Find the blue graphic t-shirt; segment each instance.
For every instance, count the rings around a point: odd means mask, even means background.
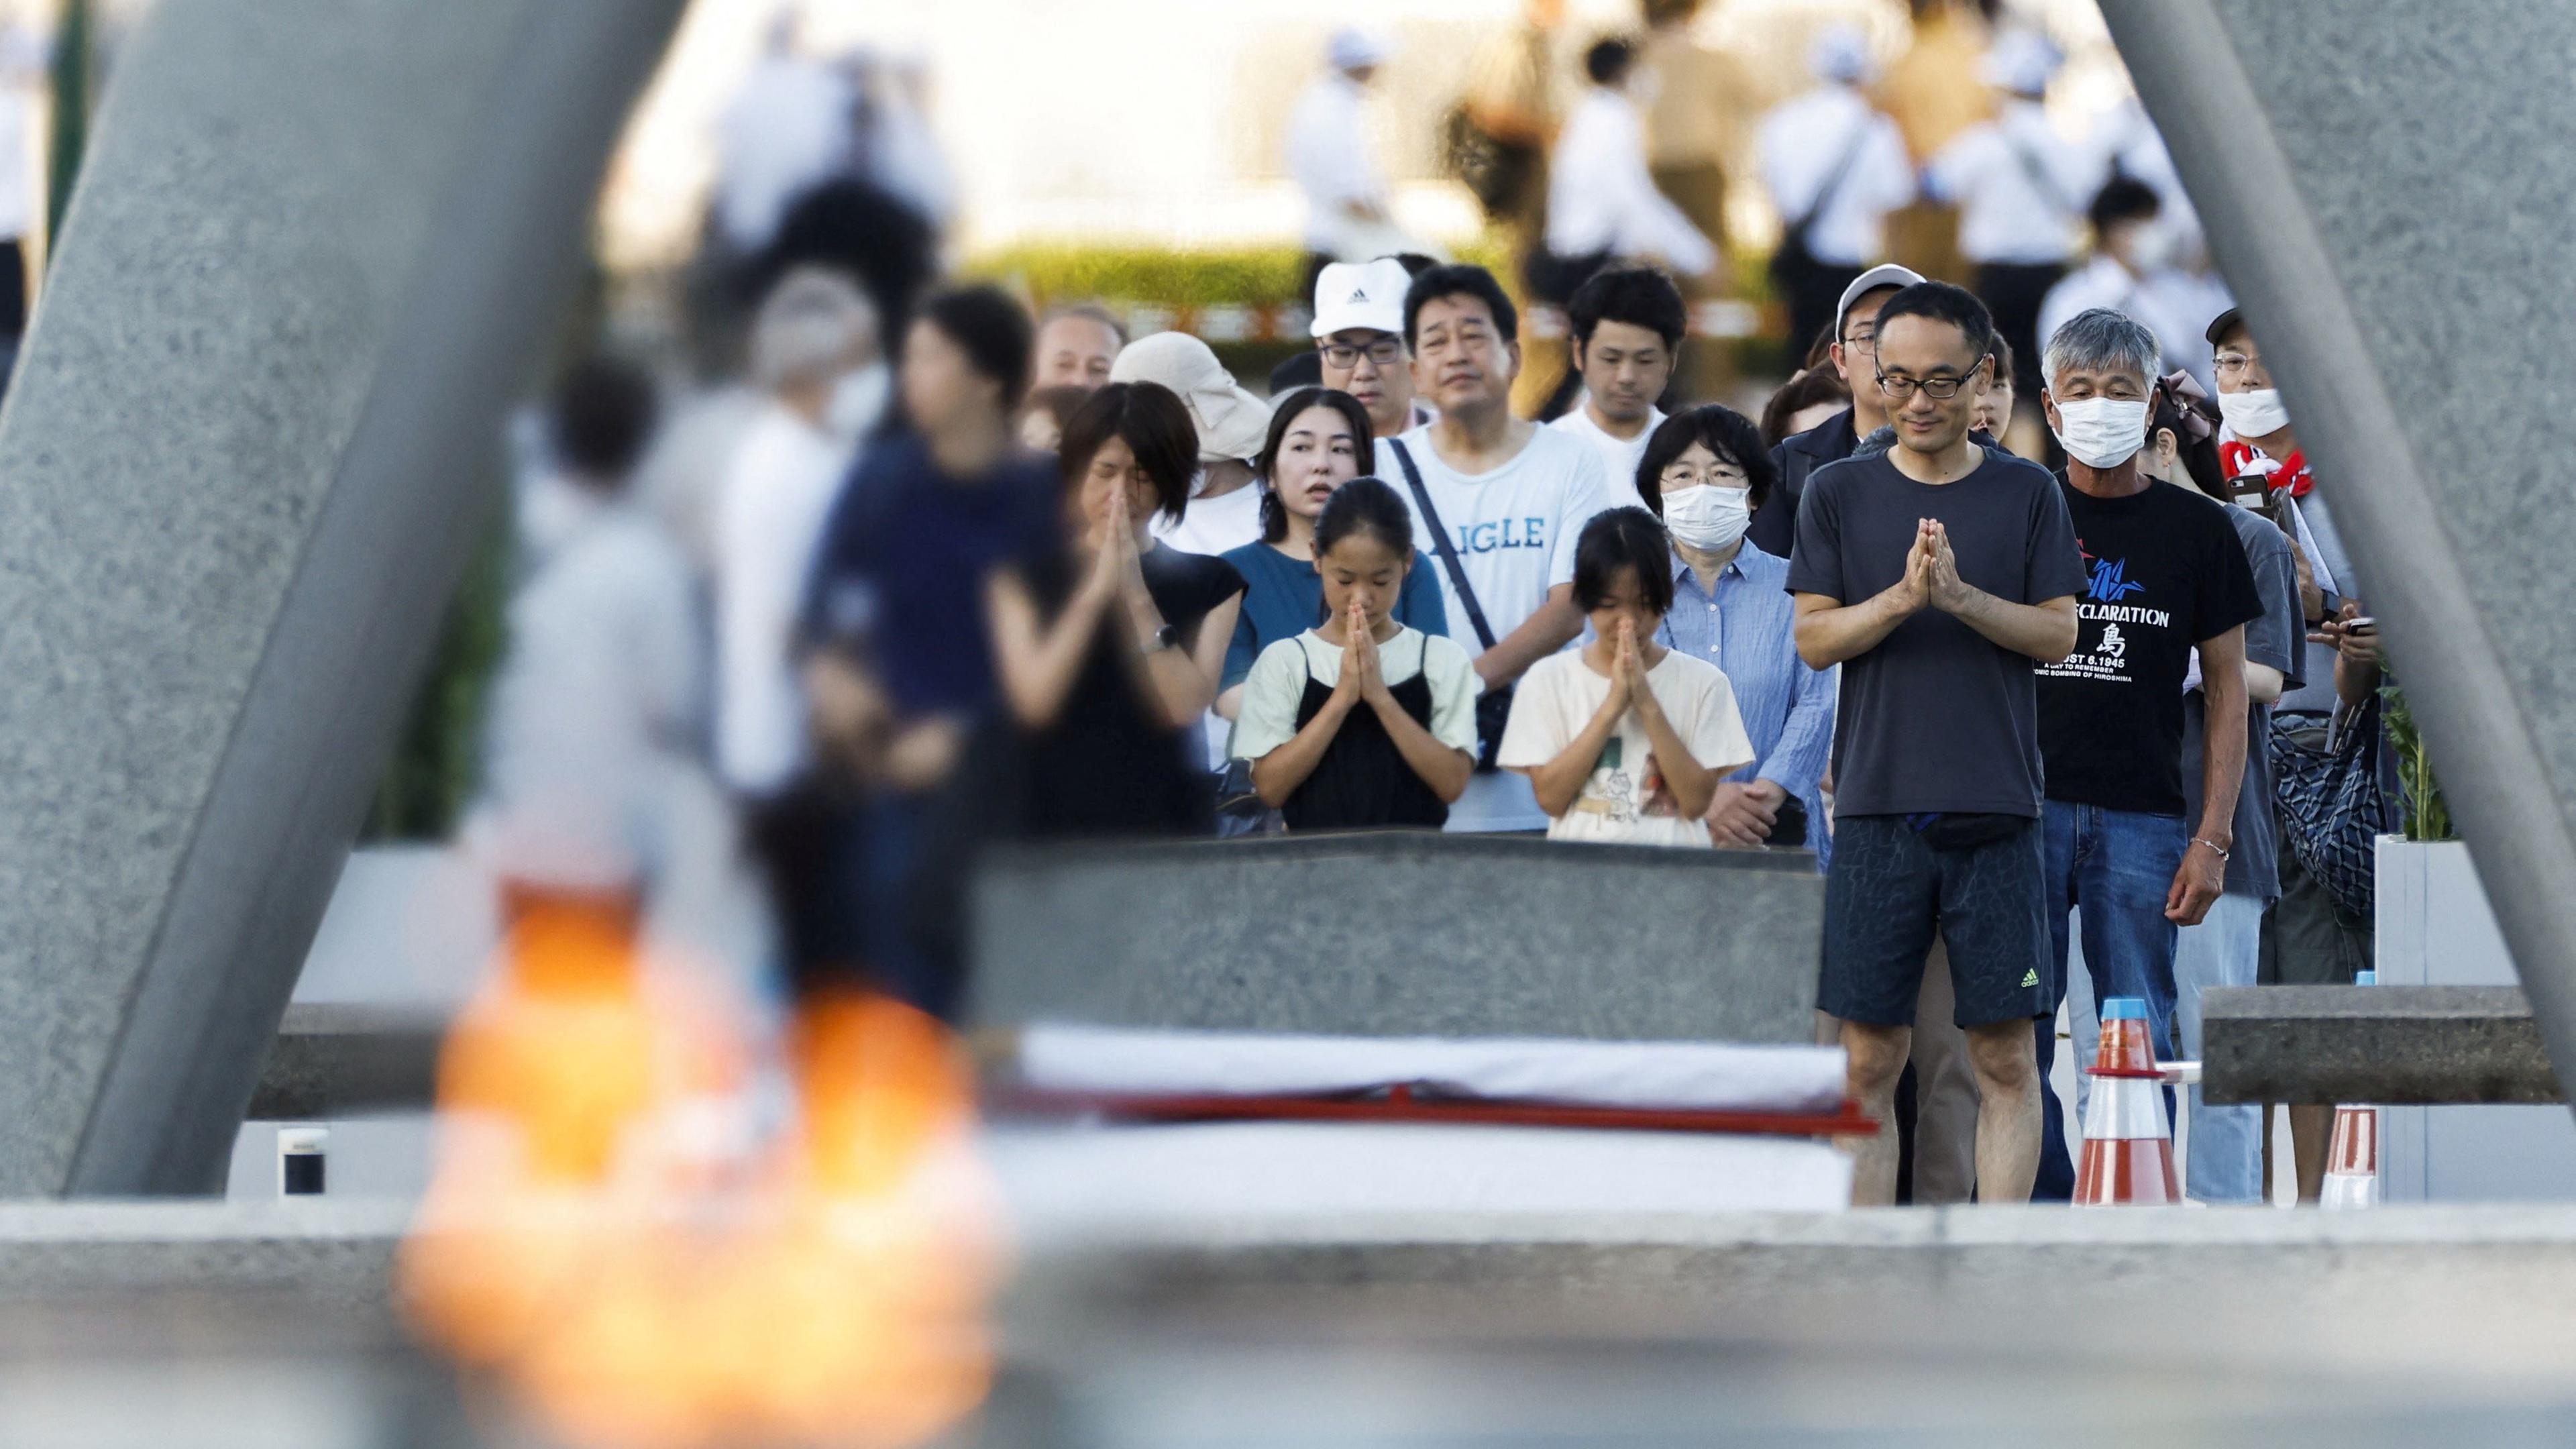
[[[2085,583],[2078,595],[2079,635],[2076,650],[2062,663],[2037,665],[2040,739],[2048,800],[2177,817],[2187,808],[2183,783],[2184,685],[2196,644],[2261,617],[2264,610],[2244,548],[2222,504],[2162,481],[2126,497],[2104,500],[2059,479],[2081,554]]]

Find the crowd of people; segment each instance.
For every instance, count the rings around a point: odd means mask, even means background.
[[[515,610],[485,819],[501,869],[585,888],[654,876],[656,783],[686,755],[688,700],[704,691],[709,757],[771,886],[782,958],[800,973],[857,973],[938,1014],[960,1005],[962,888],[975,853],[1004,842],[1379,829],[1521,832],[1587,844],[1810,852],[1827,885],[1819,1005],[1848,1054],[1852,1095],[1891,1128],[1859,1145],[1858,1201],[2066,1198],[2074,1181],[2049,1068],[2072,987],[2075,1051],[2089,1054],[2095,1001],[2142,997],[2159,1058],[2196,1054],[2200,993],[2211,986],[2345,980],[2369,957],[2365,924],[2317,871],[2276,795],[2280,761],[2310,753],[2377,689],[2376,631],[2256,336],[2284,319],[2134,286],[2161,203],[2148,183],[2047,153],[2013,106],[1920,178],[1967,208],[1976,291],[1881,262],[1876,217],[1918,178],[1829,39],[1821,91],[1765,128],[1798,223],[1782,246],[1790,317],[1814,319],[1813,354],[1754,417],[1681,391],[1691,253],[1616,115],[1568,134],[1640,209],[1550,223],[1575,379],[1561,414],[1542,422],[1514,407],[1524,308],[1490,270],[1413,254],[1316,258],[1308,381],[1256,396],[1193,335],[1135,336],[1098,304],[1032,313],[991,284],[889,289],[884,268],[776,267],[749,325],[751,397],[692,550],[649,527],[653,393],[628,369],[588,363],[562,385],[533,568]],[[2190,1191],[2212,1202],[2266,1197],[2260,1109],[2191,1104]],[[2052,469],[2007,445],[2015,399],[2043,417]],[[2323,1174],[2324,1119],[2294,1111],[2303,1190]],[[2032,59],[1998,42],[1997,84],[2023,101]],[[1382,219],[1362,206],[1318,222],[1319,249]],[[1615,88],[1624,58],[1595,47],[1592,79]],[[2086,215],[2097,260],[2059,282],[2080,241]],[[1345,40],[1333,66],[1364,71],[1375,52]],[[2014,240],[2045,220],[2059,251]]]

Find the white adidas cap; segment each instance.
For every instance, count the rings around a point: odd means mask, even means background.
[[[1335,263],[1325,266],[1318,275],[1313,305],[1312,335],[1320,340],[1345,329],[1362,328],[1400,335],[1404,329],[1404,299],[1412,278],[1403,265],[1391,257],[1363,263]]]

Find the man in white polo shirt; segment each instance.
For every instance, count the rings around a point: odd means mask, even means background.
[[[1479,709],[1480,767],[1448,818],[1452,832],[1539,831],[1548,825],[1526,777],[1492,768],[1512,688],[1530,665],[1574,640],[1583,623],[1570,595],[1577,539],[1584,524],[1609,505],[1600,456],[1578,438],[1516,418],[1509,409],[1510,388],[1520,365],[1516,309],[1493,276],[1480,266],[1449,265],[1430,268],[1414,279],[1406,295],[1403,320],[1417,388],[1439,409],[1439,418],[1381,445],[1381,472],[1406,495],[1418,531],[1417,544],[1438,566],[1453,637],[1471,650],[1483,692]]]
[[[1602,456],[1611,503],[1643,506],[1635,475],[1652,433],[1666,418],[1656,404],[1670,382],[1687,324],[1687,307],[1677,284],[1660,270],[1642,265],[1599,270],[1577,289],[1568,303],[1573,361],[1585,384],[1580,403],[1548,426],[1588,442]]]
[[[1403,333],[1403,306],[1412,275],[1396,258],[1384,257],[1364,263],[1334,263],[1321,269],[1314,292],[1312,333],[1317,342],[1321,385],[1349,393],[1368,411],[1375,437],[1390,438],[1431,419],[1429,410],[1418,405],[1411,369],[1412,358]]]

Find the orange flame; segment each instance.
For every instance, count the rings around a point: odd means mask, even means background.
[[[792,1032],[787,1070],[802,1116],[762,1154],[751,1150],[748,1103],[759,1075],[742,1014],[641,969],[631,905],[552,897],[518,900],[501,970],[455,1026],[442,1064],[440,1169],[400,1264],[405,1301],[419,1331],[509,1387],[559,1435],[605,1449],[689,1449],[712,1442],[910,1445],[956,1424],[983,1399],[993,1356],[984,1314],[998,1277],[998,1230],[989,1188],[972,1154],[972,1076],[954,1036],[933,1018],[886,999],[853,995],[811,1003]]]

